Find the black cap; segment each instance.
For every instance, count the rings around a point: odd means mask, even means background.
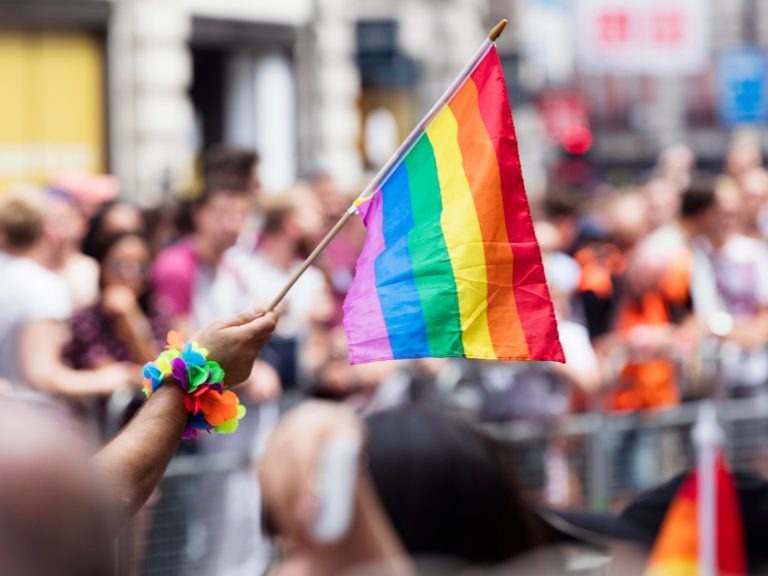
[[[605,545],[618,541],[635,543],[651,548],[660,530],[668,508],[688,473],[684,473],[640,495],[631,501],[625,509],[617,515],[594,513],[581,511],[548,509],[540,511],[540,515],[564,537]],[[768,481],[753,474],[737,472],[734,477],[739,499],[744,530],[746,551],[750,573],[768,565],[768,548],[765,537],[768,532]]]

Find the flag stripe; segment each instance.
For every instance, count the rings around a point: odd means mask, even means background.
[[[526,339],[517,310],[513,282],[514,255],[508,239],[504,212],[498,209],[503,203],[501,184],[496,153],[482,119],[478,106],[478,92],[474,83],[470,78],[449,104],[454,115],[458,120],[458,140],[462,155],[464,169],[474,201],[482,236],[486,262],[488,312],[489,329],[497,358],[512,360],[530,360]]]
[[[516,140],[501,65],[493,46],[451,99],[387,173],[377,194],[358,203],[369,233],[345,304],[345,320],[352,362],[442,356],[494,359],[564,360],[523,185]]]
[[[354,342],[356,346],[350,346],[349,355],[350,362],[354,363],[392,359],[392,352],[387,329],[378,297],[370,297],[377,293],[375,278],[375,261],[385,248],[382,224],[381,193],[377,193],[369,202],[361,205],[358,209],[368,230],[364,247],[356,265],[355,280],[351,285],[344,303],[344,326],[349,342]]]
[[[375,268],[376,286],[388,333],[394,359],[410,357],[428,357],[430,353],[424,315],[412,267],[408,236],[414,225],[407,169],[405,163],[400,163],[382,188],[381,194],[382,198],[383,232],[386,248],[377,258]]]
[[[414,226],[409,235],[409,242],[413,271],[423,308],[431,356],[464,356],[464,351],[457,291],[452,268],[441,225],[442,202],[433,149],[427,137],[423,134],[405,160],[409,178]]]
[[[496,152],[501,180],[503,204],[508,240],[514,252],[514,291],[517,308],[531,358],[545,358],[561,362],[565,360],[559,341],[556,323],[542,263],[540,250],[536,240],[526,196],[520,193],[524,188],[517,141],[511,109],[506,90],[495,90],[495,86],[504,86],[503,70],[496,50],[491,50],[470,76],[477,88],[479,109],[488,134]]]
[[[487,313],[486,264],[481,232],[472,194],[462,164],[462,157],[458,142],[458,124],[449,106],[445,107],[426,131],[432,145],[438,173],[443,209],[441,223],[452,266],[458,296],[462,330],[462,340],[466,354],[476,358],[497,359],[490,336]]]

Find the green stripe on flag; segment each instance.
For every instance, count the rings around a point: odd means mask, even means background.
[[[452,266],[441,226],[442,203],[435,159],[432,146],[426,134],[424,133],[404,160],[408,174],[414,225],[408,235],[412,267],[424,314],[430,351],[433,356],[464,356],[458,298]]]

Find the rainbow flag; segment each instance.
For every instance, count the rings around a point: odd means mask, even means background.
[[[699,497],[699,471],[694,469],[684,481],[667,512],[660,532],[655,543],[645,576],[695,576],[700,573],[698,562],[698,533],[697,508]],[[743,533],[739,502],[734,479],[726,467],[721,453],[715,460],[716,559],[718,576],[742,576],[747,574]]]
[[[351,363],[426,357],[459,357],[499,360],[564,360],[553,311],[524,188],[515,133],[502,68],[495,47],[492,43],[453,95],[391,169],[374,194],[359,201],[358,210],[367,228],[367,239],[357,264],[356,275],[343,306]]]

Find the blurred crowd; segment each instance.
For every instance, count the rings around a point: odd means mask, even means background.
[[[281,324],[244,389],[253,405],[282,396],[289,403],[302,396],[342,399],[371,410],[412,400],[439,400],[485,421],[556,418],[566,414],[598,409],[617,413],[658,409],[706,396],[754,396],[766,391],[768,318],[768,178],[758,141],[735,140],[721,174],[699,174],[693,153],[683,145],[665,150],[652,170],[631,186],[617,187],[603,183],[574,191],[553,186],[531,206],[568,363],[501,363],[438,359],[350,367],[342,327],[342,303],[366,234],[359,221],[350,222],[280,304]],[[138,383],[140,366],[159,353],[169,328],[190,335],[206,324],[245,310],[267,306],[352,200],[322,173],[277,196],[260,191],[258,156],[249,150],[217,147],[204,153],[197,194],[174,196],[158,206],[143,208],[121,198],[118,183],[112,177],[68,174],[54,180],[40,195],[5,196],[0,207],[0,267],[4,280],[0,289],[0,379],[21,394],[63,396],[98,425],[104,417],[104,397]]]
[[[358,219],[349,223],[279,305],[280,324],[240,391],[251,412],[245,432],[230,438],[210,437],[187,451],[203,454],[228,450],[247,456],[258,454],[280,411],[306,397],[343,401],[366,415],[411,403],[439,404],[484,422],[523,420],[552,422],[570,414],[598,410],[609,414],[648,413],[706,397],[757,397],[768,389],[768,177],[758,141],[736,139],[720,174],[699,173],[693,153],[683,145],[669,148],[640,180],[621,187],[602,183],[576,190],[553,187],[530,203],[567,364],[513,363],[439,359],[349,365],[343,328],[343,303],[366,232]],[[138,398],[142,364],[156,358],[171,328],[189,336],[213,322],[248,310],[265,309],[353,200],[328,176],[320,173],[277,196],[261,191],[258,156],[252,151],[217,146],[203,154],[198,191],[169,198],[159,206],[141,207],[123,198],[114,177],[79,174],[62,174],[37,194],[6,195],[0,201],[0,394],[59,399],[103,442],[118,427],[112,401],[116,396]],[[188,559],[186,569],[225,575],[228,561],[242,569],[244,556],[255,555],[256,566],[269,554],[259,548],[261,513],[251,473],[245,469],[246,485],[216,486],[223,495],[215,511],[227,518],[227,528],[208,540],[211,552],[201,566]],[[551,504],[578,504],[562,446],[554,440],[544,455],[549,474],[546,500]],[[629,476],[645,471],[646,485],[659,477],[642,454],[642,438],[633,437],[613,448],[636,454]],[[212,513],[207,504],[187,504],[183,523]],[[228,537],[229,531],[255,535],[250,541]]]

